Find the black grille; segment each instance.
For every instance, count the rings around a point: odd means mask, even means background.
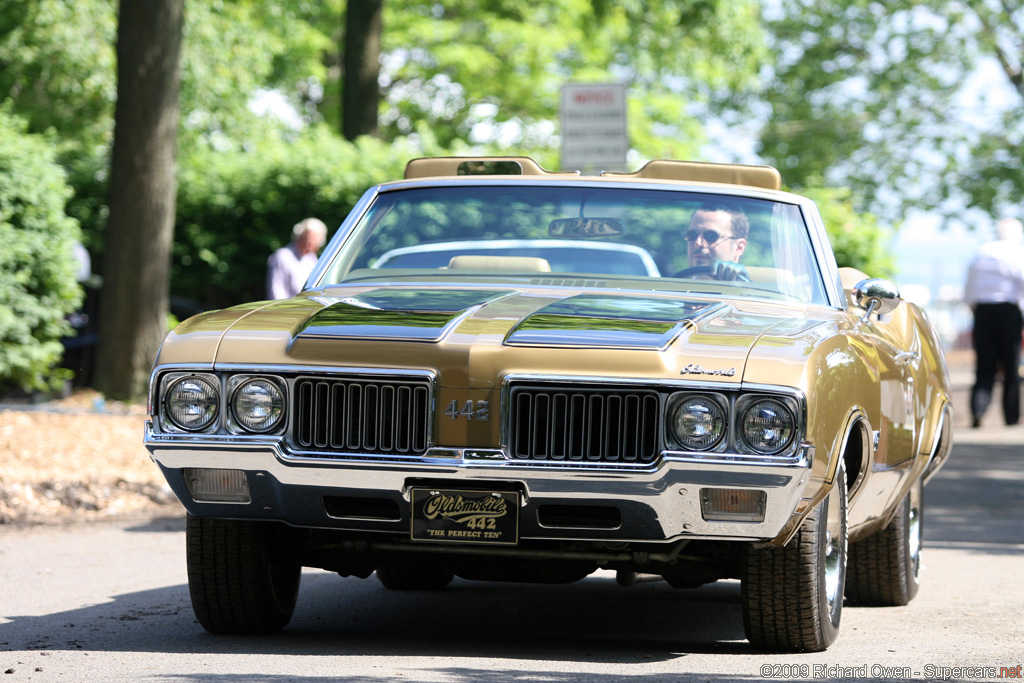
[[[297,379],[295,386],[295,402],[292,441],[299,449],[328,452],[385,455],[422,455],[428,447],[428,430],[430,407],[430,388],[426,380],[310,378]]]
[[[515,460],[546,461],[632,463],[651,463],[659,452],[660,415],[660,401],[658,392],[643,389],[586,387],[578,388],[554,387],[516,387],[511,390],[510,428],[511,454]]]

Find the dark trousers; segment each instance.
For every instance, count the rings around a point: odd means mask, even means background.
[[[976,356],[976,380],[971,393],[971,408],[974,421],[980,420],[991,403],[994,383],[999,369],[1003,371],[1003,411],[1006,424],[1016,424],[1020,418],[1020,396],[1018,369],[1021,355],[1022,333],[1024,322],[1020,308],[1012,303],[981,303],[976,305],[974,312],[974,324],[973,343]]]

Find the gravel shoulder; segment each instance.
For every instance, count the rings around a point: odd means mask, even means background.
[[[0,524],[64,524],[110,518],[177,514],[183,511],[141,442],[146,415],[145,406],[104,402],[98,393],[82,389],[68,398],[35,405],[0,404]]]

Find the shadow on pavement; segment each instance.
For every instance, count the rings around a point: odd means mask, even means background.
[[[924,538],[926,547],[959,548],[988,553],[1009,554],[1024,554],[1024,527],[1019,520],[1024,519],[1024,492],[1021,485],[1024,478],[1024,444],[1006,443],[1006,439],[995,439],[988,435],[958,432],[953,451],[944,467],[925,488]]]
[[[432,656],[458,659],[475,657],[607,663],[638,663],[673,659],[690,653],[755,654],[743,634],[738,582],[729,581],[691,590],[673,590],[663,582],[641,583],[625,589],[606,574],[565,586],[535,586],[457,581],[441,592],[398,592],[385,590],[375,578],[360,580],[323,572],[305,572],[296,611],[290,626],[272,637],[215,636],[205,633],[193,617],[187,586],[181,585],[117,596],[110,602],[42,616],[8,617],[10,623],[0,624],[0,644],[6,650],[149,652],[202,654],[238,653],[368,656]]]
[[[129,532],[184,532],[186,527],[186,518],[183,511],[181,515],[155,517],[137,525],[127,527],[125,530]]]

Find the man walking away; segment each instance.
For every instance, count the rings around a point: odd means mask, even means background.
[[[1006,218],[997,223],[998,240],[983,244],[969,266],[965,290],[965,299],[974,313],[973,345],[976,357],[976,377],[971,394],[972,427],[977,428],[992,399],[993,388],[998,369],[1003,372],[1003,412],[1006,425],[1015,425],[1020,421],[1019,368],[1022,341],[1024,296],[1024,226],[1018,219]]]

